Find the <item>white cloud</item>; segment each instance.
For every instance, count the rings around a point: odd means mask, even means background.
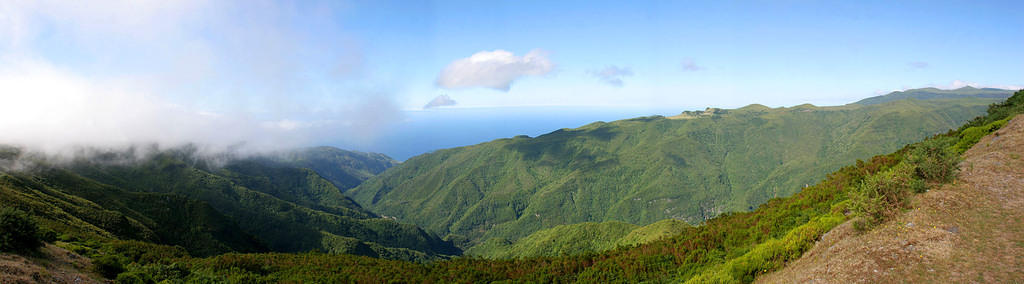
[[[317,5],[315,14],[298,5],[268,1],[98,1],[12,0],[0,2],[0,144],[16,144],[34,150],[62,153],[81,147],[111,148],[153,143],[170,146],[192,143],[216,149],[245,147],[249,150],[262,151],[324,143],[350,147],[368,145],[403,116],[389,94],[373,90],[350,91],[318,86],[308,77],[344,77],[360,72],[362,52],[342,30],[328,32],[332,37],[306,37],[294,32],[296,16],[315,23],[331,23],[330,5]],[[303,52],[321,56],[311,60]]]
[[[593,71],[587,72],[604,82],[617,87],[621,87],[623,83],[622,77],[632,76],[633,72],[628,68],[622,68],[615,66],[608,66],[603,69],[598,71]]]
[[[554,65],[547,57],[547,53],[541,50],[534,50],[522,56],[516,56],[511,52],[503,50],[477,52],[469,57],[456,60],[448,65],[439,75],[436,81],[437,86],[450,89],[454,88],[485,87],[504,91],[508,91],[514,81],[522,77],[532,75],[544,75],[554,70]]]
[[[332,141],[364,145],[372,142],[381,129],[401,119],[401,114],[396,104],[387,96],[364,96],[339,109],[310,113],[300,118],[261,117],[257,114],[244,112],[219,113],[178,105],[164,100],[143,84],[134,84],[129,80],[97,80],[75,74],[41,61],[0,59],[0,92],[4,108],[0,112],[0,145],[17,145],[33,151],[41,151],[53,154],[67,154],[81,147],[122,148],[141,144],[157,144],[165,148],[197,143],[213,152],[231,149],[243,151],[268,151],[307,145],[334,137],[323,133],[342,135],[343,141]]]
[[[121,147],[141,143],[155,143],[177,145],[194,142],[222,146],[226,146],[252,140],[256,133],[274,129],[263,129],[248,120],[213,114],[196,112],[167,102],[141,88],[123,81],[108,81],[96,82],[40,61],[20,61],[2,60],[0,66],[0,88],[5,108],[0,114],[0,143],[18,145],[49,152],[60,152],[79,146]],[[252,141],[258,144],[267,142],[267,146],[286,141]]]
[[[968,86],[977,87],[978,85],[979,84],[959,80],[955,80],[951,83],[949,88],[954,89],[960,88]]]
[[[959,80],[955,80],[948,85],[940,85],[935,87],[942,89],[956,89],[965,87],[984,88],[992,88],[1012,90],[1017,90],[1024,89],[1024,86],[1020,85],[1000,84],[994,84],[996,85],[988,84],[981,84],[973,82]]]
[[[13,0],[0,2],[0,46],[22,48],[37,37],[45,29],[56,29],[60,35],[75,37],[83,43],[88,42],[93,38],[108,37],[113,35],[128,37],[136,41],[143,41],[176,36],[186,23],[194,19],[201,9],[205,8],[207,2],[191,0],[175,1],[74,1],[44,0]],[[92,41],[97,45],[91,45],[84,48],[94,48],[105,43],[101,41]]]
[[[439,107],[446,106],[452,106],[457,104],[457,102],[447,95],[439,95],[426,104],[423,108],[426,109]]]

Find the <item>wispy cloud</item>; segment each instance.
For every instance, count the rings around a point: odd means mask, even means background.
[[[427,109],[445,106],[452,106],[458,103],[447,95],[439,95],[426,104],[423,108]]]
[[[692,72],[704,70],[707,68],[705,67],[697,64],[694,59],[690,58],[686,58],[688,59],[684,59],[681,63],[681,69],[684,71],[688,72]]]
[[[490,88],[507,92],[515,80],[526,76],[547,74],[553,70],[555,65],[548,58],[547,53],[541,50],[534,50],[522,56],[516,56],[511,52],[503,50],[477,52],[469,57],[456,60],[449,64],[445,69],[441,71],[436,81],[437,86],[452,89],[457,88],[480,87]]]
[[[588,72],[588,73],[602,81],[609,84],[613,86],[620,87],[624,84],[622,78],[634,75],[632,71],[628,67],[622,68],[615,66],[608,66],[603,69],[594,71],[594,70]]]
[[[984,88],[992,88],[1012,90],[1019,90],[1024,89],[1024,85],[1000,84],[980,84],[978,83],[960,80],[955,80],[947,85],[939,85],[934,87],[942,89],[956,89],[965,87]]]

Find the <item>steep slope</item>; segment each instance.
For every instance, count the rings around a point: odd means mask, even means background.
[[[754,106],[733,110],[710,110],[690,119],[641,118],[604,123],[599,121],[576,129],[563,129],[534,138],[520,136],[466,147],[442,150],[415,157],[347,192],[356,201],[377,213],[420,225],[437,234],[469,239],[471,244],[491,238],[515,240],[538,230],[573,223],[615,221],[644,225],[670,217],[696,224],[724,212],[749,210],[771,198],[791,195],[806,184],[812,184],[825,174],[853,161],[895,150],[905,144],[954,127],[980,114],[993,99],[937,99],[933,100],[902,100],[873,105],[850,105],[838,107],[816,107],[808,105],[774,109]]]
[[[295,150],[277,154],[269,157],[294,167],[311,169],[343,191],[350,189],[360,184],[364,181],[399,163],[393,159],[383,154],[347,151],[332,147],[322,146]]]
[[[853,230],[847,225],[836,228],[803,257],[781,270],[758,280],[764,283],[820,282],[843,283],[863,282],[870,283],[897,282],[930,283],[965,283],[969,282],[1008,283],[1024,279],[1024,170],[1024,116],[1018,116],[1001,129],[982,139],[965,153],[957,183],[917,196],[912,210],[874,230],[861,234]]]
[[[903,91],[897,91],[884,95],[867,98],[856,102],[856,104],[868,105],[913,98],[918,100],[937,99],[965,98],[969,97],[978,98],[986,98],[1005,99],[1011,96],[1014,91],[1001,89],[985,88],[980,89],[968,86],[953,90],[944,90],[933,88],[912,89]]]
[[[133,192],[150,192],[179,195],[208,203],[220,212],[236,221],[241,230],[259,238],[270,250],[288,252],[306,251],[315,249],[335,253],[354,253],[374,256],[426,258],[422,253],[451,255],[459,253],[451,245],[413,225],[401,224],[390,219],[378,218],[340,195],[340,190],[311,170],[287,167],[259,159],[230,160],[222,169],[206,166],[200,157],[196,157],[186,151],[165,151],[130,164],[97,163],[90,160],[80,161],[71,167],[77,174]]]
[[[133,148],[125,151],[83,150],[86,155],[70,163],[49,163],[45,158],[10,147],[4,147],[0,153],[0,205],[32,212],[47,229],[58,233],[62,240],[91,243],[115,240],[137,240],[159,244],[183,246],[192,256],[206,256],[232,252],[251,252],[272,251],[295,252],[314,250],[410,260],[423,260],[460,253],[453,245],[415,226],[380,217],[360,207],[314,170],[292,166],[292,160],[283,161],[278,157],[259,156],[243,158],[197,156],[192,146],[153,152]],[[351,167],[378,171],[389,159],[382,159],[383,164]],[[335,157],[310,158],[315,160],[338,161]]]
[[[566,225],[560,225],[553,228],[541,230],[531,234],[514,242],[493,238],[466,251],[465,255],[478,256],[489,258],[516,258],[542,256],[564,256],[603,251],[650,242],[663,238],[677,235],[691,226],[684,222],[673,219],[666,219],[643,227],[631,224],[615,221],[604,222],[600,223],[588,222]]]
[[[978,117],[957,129],[905,146],[898,151],[854,163],[829,174],[823,181],[801,189],[794,196],[772,199],[750,212],[732,212],[719,215],[697,226],[684,228],[677,235],[637,245],[605,251],[558,257],[531,257],[515,259],[454,258],[425,264],[346,255],[269,253],[265,254],[228,254],[202,259],[174,256],[173,248],[162,248],[169,256],[131,265],[128,271],[119,275],[152,282],[165,280],[191,282],[341,282],[378,283],[382,282],[435,283],[533,282],[540,283],[603,283],[614,282],[637,283],[743,283],[777,270],[798,259],[828,232],[848,220],[863,220],[879,212],[897,212],[910,206],[914,195],[953,181],[960,145],[971,147],[976,135],[983,136],[1003,125],[1012,115],[1024,113],[1024,89],[1004,102],[991,105],[985,117]],[[882,223],[888,217],[874,220]],[[168,270],[180,273],[167,274]]]
[[[195,256],[203,256],[231,252],[251,252],[266,251],[265,247],[252,236],[242,231],[229,219],[205,203],[170,194],[129,192],[93,181],[59,169],[50,169],[33,174],[17,173],[0,173],[0,204],[31,212],[49,229],[61,234],[61,238],[67,240],[112,239],[130,239],[182,246]]]
[[[214,173],[228,178],[238,185],[264,193],[269,194],[279,199],[314,209],[338,215],[363,219],[377,216],[365,210],[341,192],[341,190],[312,169],[297,167],[268,158],[260,157],[252,157],[243,159],[230,161],[222,168]]]

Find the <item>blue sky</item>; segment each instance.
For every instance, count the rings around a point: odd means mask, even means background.
[[[428,4],[405,10],[392,7],[355,7],[371,11],[357,18],[385,19],[395,12],[379,14],[372,11],[399,10],[400,22],[365,21],[371,61],[381,61],[381,69],[406,71],[414,97],[443,92],[469,104],[492,105],[647,105],[668,103],[681,107],[708,106],[739,106],[754,102],[777,106],[804,103],[839,104],[876,93],[923,86],[950,86],[957,80],[982,85],[1015,85],[1024,79],[1024,21],[1013,13],[1023,6],[1010,2],[960,3],[932,1],[914,3],[860,2],[761,1],[757,2],[717,1],[701,4],[678,1],[622,5],[618,2],[504,3],[471,1]],[[521,55],[537,48],[547,51],[557,68],[547,76],[521,78],[507,94],[487,89],[440,90],[431,84],[438,71],[450,62],[477,52],[503,49]],[[629,68],[635,75],[623,78],[623,87],[603,85],[587,72],[609,66]],[[698,70],[685,70],[680,66],[689,60],[698,66]]]
[[[328,144],[351,149],[391,152],[402,158],[436,148],[470,144],[517,134],[536,134],[589,121],[759,103],[775,107],[801,104],[836,105],[895,90],[924,87],[951,88],[965,86],[1016,88],[1024,85],[1024,4],[1019,1],[635,1],[297,1],[14,1],[0,2],[0,83],[0,96],[20,108],[4,115],[0,142],[61,148],[68,144],[197,143],[233,145],[243,142],[256,148]],[[456,135],[460,130],[480,128],[497,129],[480,135]],[[406,146],[412,132],[432,146]],[[441,107],[423,111],[424,105],[444,94]]]

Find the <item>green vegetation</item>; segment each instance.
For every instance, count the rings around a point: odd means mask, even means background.
[[[513,242],[501,239],[491,239],[466,251],[465,255],[478,256],[489,258],[519,258],[535,256],[564,256],[582,254],[587,252],[604,251],[620,247],[631,246],[652,241],[671,236],[675,236],[691,226],[684,222],[672,219],[667,219],[643,227],[621,222],[614,221],[598,223],[589,222],[567,225],[562,225],[539,231]]]
[[[948,134],[934,137],[910,146],[904,149],[907,154],[907,158],[896,166],[878,174],[870,176],[861,182],[851,194],[853,209],[861,219],[854,223],[855,227],[862,230],[867,229],[884,221],[896,215],[909,206],[909,198],[912,194],[927,191],[927,182],[936,183],[951,182],[955,178],[960,160],[959,156],[952,150],[951,145],[958,140]]]
[[[964,152],[979,141],[983,137],[997,130],[1006,124],[1012,117],[1008,117],[1004,119],[995,121],[985,125],[970,127],[963,130],[960,134],[960,140],[951,148],[960,153]]]
[[[786,262],[800,258],[801,254],[810,249],[818,238],[830,229],[843,222],[845,218],[840,215],[830,214],[818,217],[792,230],[780,239],[772,239],[759,244],[742,256],[730,260],[686,281],[685,283],[734,283],[739,282],[750,283],[758,275],[784,267]]]
[[[930,182],[944,180],[943,171],[915,170],[926,165],[944,165],[949,160],[941,160],[946,154],[935,150],[960,142],[960,131],[953,131],[919,143],[907,146],[896,152],[879,156],[839,169],[817,184],[804,188],[791,197],[772,199],[750,212],[726,213],[706,221],[699,226],[685,228],[677,235],[638,245],[622,247],[603,252],[555,257],[534,257],[500,260],[473,258],[457,258],[425,264],[369,258],[360,256],[312,254],[228,254],[207,258],[180,258],[168,263],[136,266],[125,273],[173,270],[175,266],[183,272],[173,277],[156,276],[155,272],[146,275],[154,280],[177,279],[193,282],[358,282],[366,283],[393,282],[433,283],[510,281],[515,282],[704,282],[735,283],[750,282],[759,275],[781,268],[786,262],[797,258],[827,231],[852,217],[862,216],[865,212],[857,209],[857,196],[870,189],[885,194],[893,191],[877,191],[877,185],[893,185],[886,178],[901,177]],[[901,180],[899,193],[914,192],[919,184]],[[1014,99],[1024,98],[1024,90],[1015,94]],[[988,124],[986,116],[974,120]],[[1010,112],[995,120],[1006,119]]]
[[[789,196],[845,164],[898,149],[906,144],[956,127],[983,112],[986,105],[997,101],[984,98],[961,98],[957,99],[903,100],[867,105],[854,104],[837,107],[817,107],[809,105],[772,109],[760,105],[731,110],[712,109],[671,118],[649,117],[611,122],[597,122],[575,129],[563,129],[534,138],[520,136],[466,147],[442,150],[412,158],[346,193],[363,206],[383,215],[393,216],[454,240],[463,240],[463,248],[486,242],[490,248],[473,251],[486,251],[505,240],[513,242],[540,230],[584,222],[620,222],[644,225],[671,218],[697,224],[725,212],[748,211],[772,198]]]
[[[48,231],[60,232],[60,239],[74,245],[88,247],[85,243],[104,243],[113,240],[132,240],[183,247],[190,255],[202,257],[232,252],[299,252],[315,250],[331,253],[347,253],[389,258],[422,261],[460,253],[451,244],[414,226],[379,217],[363,209],[342,194],[339,189],[312,170],[295,167],[276,158],[256,157],[241,159],[228,159],[219,166],[211,166],[213,160],[197,156],[186,147],[137,158],[134,151],[97,153],[68,165],[50,166],[35,160],[35,170],[0,172],[0,205],[32,212]],[[11,151],[4,159],[10,161],[22,159],[20,151]],[[111,269],[116,267],[114,259],[107,259]]]
[[[23,211],[11,208],[4,208],[0,210],[0,252],[19,252],[23,253],[33,251],[42,246],[43,243],[36,223],[30,216]]]
[[[218,254],[230,251],[254,252],[265,250],[261,244],[251,236],[244,233],[228,219],[205,203],[170,194],[144,193],[129,192],[93,181],[63,170],[51,169],[30,174],[24,173],[0,174],[0,204],[33,212],[43,227],[61,233],[60,238],[66,240],[82,240],[122,238],[185,246],[195,255],[201,256]]]
[[[996,131],[1003,126],[1016,115],[1024,112],[1024,96],[1020,96],[1020,91],[1002,102],[991,105],[987,111],[987,115],[977,117],[959,128],[955,133],[960,139],[951,147],[959,153],[963,153],[980,140],[984,136]]]
[[[727,278],[728,282],[736,282],[753,278],[745,276],[765,272],[778,267],[786,260],[797,257],[825,232],[846,217],[842,213],[848,211],[847,192],[868,176],[886,171],[899,163],[903,156],[897,153],[878,157],[840,170],[821,183],[804,189],[792,197],[773,199],[752,212],[723,214],[696,227],[686,227],[680,234],[648,243],[618,248],[609,251],[557,257],[533,257],[505,260],[495,260],[475,258],[458,258],[425,264],[377,259],[350,255],[301,254],[228,254],[207,258],[181,258],[168,263],[136,266],[125,273],[141,273],[164,270],[171,266],[188,268],[181,278],[162,278],[150,275],[154,281],[169,279],[182,279],[188,282],[328,282],[332,281],[374,283],[385,281],[427,283],[514,281],[519,282],[606,282],[681,281],[706,275],[741,275],[741,278]]]
[[[235,195],[251,191],[253,196],[297,198],[310,195],[303,193],[265,193],[240,185],[242,177],[254,177],[267,171],[232,170],[230,164],[214,174],[200,166],[179,164],[187,159],[162,157],[133,166],[90,165],[92,175],[110,180],[111,186],[70,173],[59,171],[36,175],[0,174],[0,203],[31,212],[44,228],[49,228],[60,234],[58,245],[93,259],[94,270],[123,283],[212,283],[397,282],[401,283],[538,282],[687,282],[747,283],[799,257],[834,226],[852,218],[872,219],[874,212],[882,212],[877,219],[884,220],[889,212],[898,212],[914,192],[920,192],[937,183],[946,181],[956,172],[953,146],[966,140],[962,130],[1003,120],[1024,111],[1024,91],[1020,91],[1004,103],[991,105],[988,116],[977,118],[964,127],[902,148],[894,153],[878,156],[838,169],[816,184],[804,187],[790,197],[772,198],[751,211],[724,213],[704,221],[698,226],[681,226],[674,235],[649,237],[674,224],[666,223],[645,229],[618,222],[594,223],[558,227],[530,235],[538,240],[561,241],[554,234],[563,234],[578,241],[596,239],[590,246],[605,245],[616,240],[655,240],[631,245],[617,245],[611,250],[556,256],[534,256],[511,259],[455,258],[424,263],[383,259],[348,254],[300,253],[230,253],[202,258],[192,257],[184,247],[154,244],[161,239],[159,231],[148,227],[147,215],[134,210],[111,210],[117,203],[83,193],[70,194],[63,191],[74,181],[87,185],[85,192],[107,189],[95,195],[112,195],[122,188],[114,182],[119,177],[152,188],[153,192],[122,191],[126,193],[175,195],[175,183],[196,184],[195,178],[165,168],[187,169],[199,177],[229,184]],[[324,230],[321,240],[358,251],[375,251],[371,242],[355,243]],[[326,200],[303,200],[309,204],[330,207]],[[149,180],[142,177],[162,172],[168,176]],[[226,191],[217,187],[195,187],[210,191]],[[396,249],[394,253],[416,254],[408,249]],[[544,247],[543,243],[535,242],[527,248]],[[531,239],[525,237],[520,245],[527,245]],[[157,181],[170,184],[159,188]]]
[[[340,194],[340,190],[311,170],[290,167],[260,158],[231,160],[221,168],[208,167],[194,161],[198,159],[183,151],[163,152],[129,165],[100,163],[83,160],[72,167],[76,173],[88,178],[133,192],[150,192],[182,196],[207,203],[226,217],[234,220],[240,230],[259,239],[270,251],[287,252],[300,252],[314,250],[333,253],[355,253],[373,256],[407,255],[391,249],[409,249],[421,252],[416,254],[416,259],[424,260],[439,255],[451,255],[460,253],[453,246],[417,227],[378,217],[363,209]]]
[[[367,153],[341,150],[333,147],[314,147],[277,154],[274,158],[278,161],[295,167],[311,169],[343,191],[350,189],[360,184],[364,181],[399,163],[386,155],[375,153]]]
[[[953,90],[944,90],[933,88],[912,89],[903,91],[898,91],[888,94],[864,99],[855,103],[858,104],[867,105],[884,103],[898,100],[911,99],[925,100],[926,99],[945,99],[971,97],[978,98],[992,98],[1002,100],[1011,96],[1014,92],[1010,90],[987,88],[977,88],[966,86],[961,88]]]

